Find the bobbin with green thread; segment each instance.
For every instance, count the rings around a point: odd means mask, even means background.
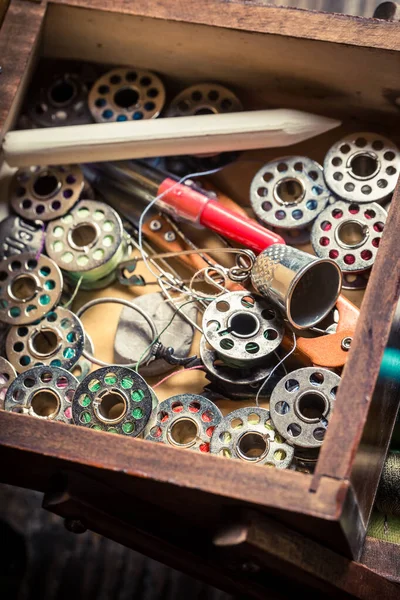
[[[125,435],[131,437],[137,437],[142,433],[151,415],[154,394],[143,378],[136,372],[128,368],[113,365],[101,368],[89,374],[80,384],[75,395],[73,405],[73,420],[76,425],[83,426],[96,430]]]
[[[46,250],[48,254],[68,276],[75,283],[80,282],[80,289],[98,289],[108,286],[115,278],[115,273],[117,265],[126,258],[130,250],[129,241],[129,236],[125,233],[121,219],[117,212],[105,203],[91,200],[80,200],[72,210],[61,218],[49,224],[46,234]]]

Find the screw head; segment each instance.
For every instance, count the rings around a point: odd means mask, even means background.
[[[152,220],[149,225],[150,230],[153,231],[158,231],[161,229],[162,225],[160,221],[158,220]]]
[[[341,348],[345,351],[351,350],[350,349],[352,341],[352,337],[348,336],[348,337],[343,338],[341,342]]]
[[[64,525],[67,530],[71,532],[76,534],[80,534],[84,533],[88,530],[87,529],[84,523],[79,519],[70,518],[66,518],[64,521]]]
[[[170,242],[172,242],[176,240],[176,236],[174,232],[173,231],[169,231],[165,233],[164,236],[165,241]]]

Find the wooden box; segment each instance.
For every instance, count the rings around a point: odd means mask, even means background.
[[[346,366],[334,413],[314,475],[268,469],[153,444],[137,439],[133,440],[0,411],[0,475],[1,481],[47,491],[50,477],[61,469],[81,474],[130,499],[132,511],[151,507],[150,516],[133,545],[177,566],[183,566],[178,549],[190,550],[197,561],[210,548],[216,527],[227,514],[247,507],[270,516],[345,556],[359,559],[397,408],[395,396],[382,389],[374,393],[382,355],[400,290],[398,231],[400,227],[400,192],[397,188],[383,238],[362,305],[358,326]],[[343,128],[292,148],[290,152],[309,155],[321,160],[328,147],[346,131],[376,130],[400,142],[400,87],[400,24],[245,3],[204,0],[193,2],[127,2],[123,0],[72,0],[34,3],[23,0],[12,0],[0,33],[1,76],[0,125],[3,134],[13,126],[38,57],[64,58],[149,68],[163,75],[171,87],[209,79],[234,87],[249,109],[275,106],[301,109],[343,119]],[[236,200],[245,200],[253,167],[247,165],[232,178],[216,177],[221,188]],[[174,558],[169,550],[156,551],[146,540],[146,532],[155,539],[168,539]],[[276,150],[261,154],[266,158],[277,155]],[[149,522],[158,523],[158,529],[150,531]],[[197,542],[189,545],[188,535]]]

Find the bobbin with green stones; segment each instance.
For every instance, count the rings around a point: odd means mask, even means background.
[[[79,385],[74,398],[72,411],[74,423],[77,425],[132,437],[136,437],[141,434],[149,420],[152,410],[152,392],[143,378],[136,372],[128,368],[111,365],[97,370],[88,375]]]
[[[61,218],[49,224],[46,234],[46,250],[48,254],[71,279],[76,282],[82,278],[81,289],[95,289],[109,285],[115,278],[115,270],[117,265],[126,258],[129,251],[129,246],[122,222],[117,212],[105,203],[89,200],[80,200],[72,210]]]
[[[18,255],[13,255],[0,262],[0,321],[13,325],[20,325],[32,323],[41,318],[59,302],[63,285],[63,279],[59,268],[52,260],[43,255],[37,258],[34,254],[26,253]]]
[[[84,332],[82,324],[79,318],[69,310],[60,306],[47,313],[43,319],[30,325],[20,325],[11,327],[6,340],[6,353],[7,357],[17,372],[22,373],[33,366],[42,365],[56,366],[69,370],[81,356],[84,345]]]

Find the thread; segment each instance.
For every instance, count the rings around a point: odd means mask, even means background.
[[[204,365],[200,365],[198,366],[197,366],[181,369],[172,373],[171,373],[158,382],[153,386],[152,385],[153,389],[155,389],[162,384],[171,378],[181,373],[195,370],[204,369]]]
[[[297,343],[295,334],[292,331],[293,339],[293,346],[291,350],[283,357],[271,371],[266,378],[260,387],[257,393],[255,400],[256,406],[259,407],[259,397],[263,389],[272,376],[273,374],[282,363],[295,351]]]

